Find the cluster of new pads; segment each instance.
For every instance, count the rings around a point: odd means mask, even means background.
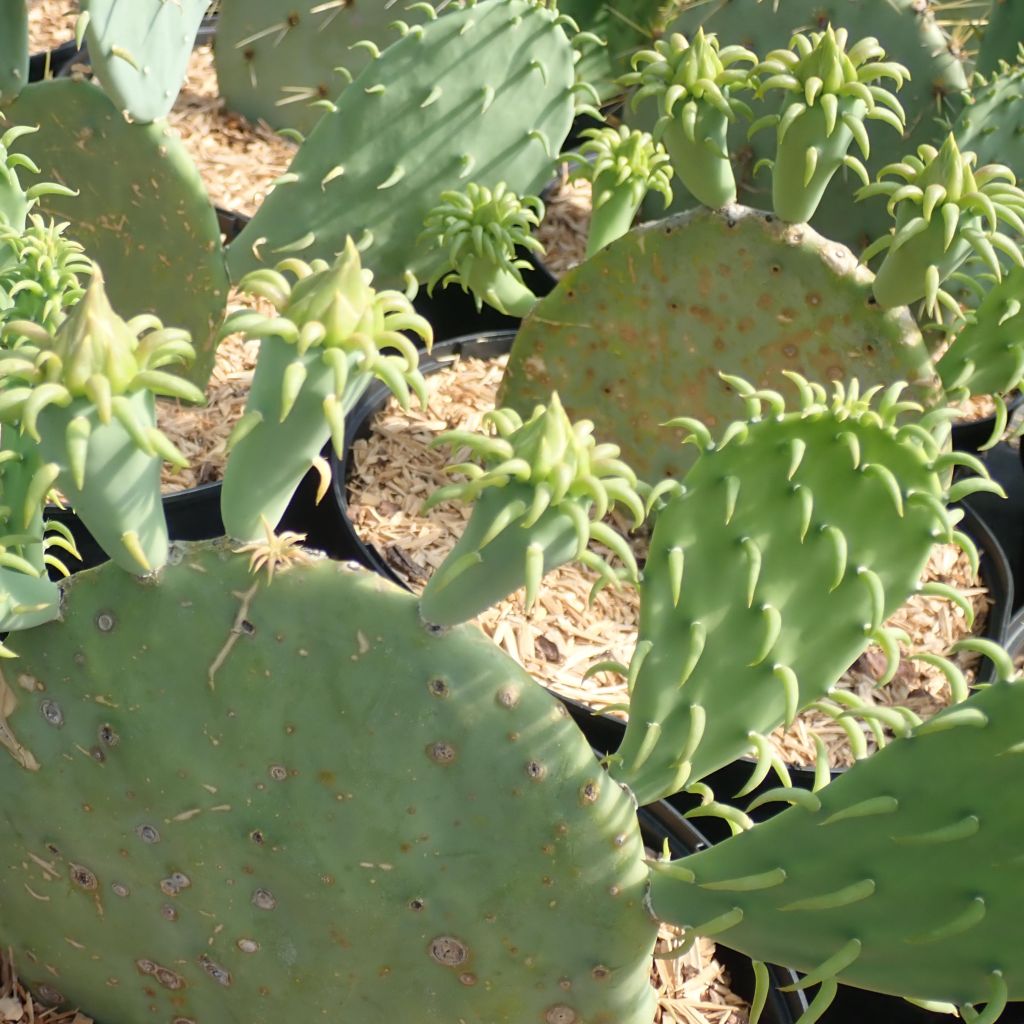
[[[1018,241],[1000,231],[1000,220],[1024,235],[1024,192],[1016,185],[1016,177],[1010,168],[995,164],[974,169],[975,154],[961,151],[951,133],[940,148],[920,146],[917,153],[883,169],[878,180],[862,189],[857,198],[881,195],[888,197],[888,207],[896,220],[895,233],[881,237],[861,255],[865,262],[883,251],[886,255],[875,277],[874,293],[882,307],[905,305],[924,297],[928,310],[938,317],[940,304],[959,314],[959,305],[940,285],[965,262],[972,250],[984,261],[997,281],[1002,277],[1000,253],[1018,264],[1024,264]]]
[[[535,303],[535,297],[523,281],[521,271],[530,267],[529,261],[515,257],[517,247],[542,254],[543,248],[530,232],[539,225],[544,212],[542,201],[532,196],[521,199],[500,182],[494,189],[470,182],[463,191],[447,190],[441,194],[440,203],[429,212],[419,244],[445,253],[447,261],[428,282],[431,289],[440,281],[445,285],[457,282],[474,295],[479,310],[484,299],[500,312],[523,317]]]
[[[244,309],[227,317],[222,334],[238,333],[261,340],[260,353],[244,415],[229,438],[230,457],[223,480],[222,511],[228,535],[250,542],[264,536],[264,521],[276,526],[301,479],[312,466],[320,470],[322,496],[331,480],[329,467],[319,452],[330,439],[339,457],[344,451],[344,418],[375,377],[385,383],[406,409],[413,391],[425,406],[426,397],[415,345],[404,332],[413,332],[429,347],[434,337],[429,323],[415,312],[408,296],[393,290],[376,291],[372,286],[373,274],[363,266],[355,243],[350,238],[336,261],[286,259],[275,268],[252,271],[239,282],[242,290],[271,302],[280,315],[272,317]]]
[[[525,584],[527,606],[533,605],[543,574],[574,559],[599,573],[599,585],[638,578],[637,563],[627,542],[602,520],[615,504],[625,506],[639,527],[646,515],[634,472],[620,460],[618,446],[595,441],[591,421],[571,422],[554,394],[546,406],[538,406],[526,422],[510,408],[489,413],[485,420],[495,427],[496,437],[454,430],[441,435],[437,442],[467,448],[484,462],[484,466],[461,461],[450,470],[467,476],[466,482],[447,485],[430,496],[426,508],[446,500],[475,501],[474,511],[463,533],[441,569],[431,578],[422,594],[420,608],[425,621],[444,626],[466,621]],[[623,563],[623,569],[613,569],[603,556],[587,547],[592,540],[606,547]]]

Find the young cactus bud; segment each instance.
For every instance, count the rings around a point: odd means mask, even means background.
[[[777,88],[787,94],[781,114],[769,115],[752,124],[749,135],[765,127],[776,127],[777,149],[773,177],[773,203],[775,213],[786,222],[801,223],[811,219],[831,179],[841,166],[847,166],[869,184],[868,173],[860,160],[848,153],[855,140],[865,160],[871,154],[865,120],[880,120],[901,133],[905,124],[904,110],[891,91],[873,82],[889,77],[898,90],[910,74],[901,64],[881,62],[886,53],[873,37],[862,39],[847,51],[847,31],[828,26],[824,32],[794,35],[790,48],[772,51],[756,70],[763,77],[760,88],[762,94]]]
[[[93,266],[79,243],[65,237],[66,223],[47,222],[37,215],[31,215],[29,226],[22,232],[0,225],[0,253],[9,253],[5,264],[0,259],[0,322],[16,319],[30,321],[51,332],[55,331],[65,317],[68,307],[73,306],[85,293],[80,279],[89,275]]]
[[[677,175],[689,192],[700,202],[714,210],[736,201],[736,185],[728,152],[727,127],[740,116],[751,120],[751,108],[733,95],[736,91],[756,89],[758,80],[752,66],[757,64],[757,55],[741,46],[720,47],[717,37],[699,30],[692,42],[679,33],[655,42],[654,49],[641,51],[633,56],[634,71],[619,78],[621,86],[639,86],[630,103],[633,108],[648,95],[657,98],[660,114],[654,129],[654,140],[663,141]]]
[[[878,239],[861,254],[864,263],[883,251],[887,253],[873,283],[874,294],[882,308],[894,308],[925,298],[927,312],[938,319],[940,305],[960,314],[955,300],[939,286],[961,266],[973,249],[998,281],[1002,276],[1000,252],[1021,266],[1024,260],[1017,242],[999,230],[999,221],[1007,222],[1018,233],[1024,234],[1024,193],[1016,184],[1016,177],[1008,167],[990,164],[974,171],[975,154],[960,151],[951,133],[940,149],[925,145],[918,148],[918,154],[881,169],[878,181],[858,191],[858,200],[881,194],[888,197],[888,210],[896,219],[895,232]],[[892,175],[903,181],[881,180]]]
[[[186,332],[164,328],[155,317],[143,315],[126,322],[109,306],[100,269],[95,266],[86,293],[55,332],[26,321],[9,321],[0,337],[21,339],[15,350],[0,363],[0,418],[37,442],[48,482],[39,497],[56,485],[68,498],[94,537],[117,564],[134,573],[155,572],[167,558],[167,536],[160,496],[160,463],[164,459],[183,466],[186,459],[156,426],[154,394],[201,403],[204,395],[193,385],[160,369],[193,358],[193,350]]]
[[[264,521],[276,527],[301,479],[312,466],[319,470],[322,496],[330,483],[330,469],[319,453],[329,439],[340,457],[344,447],[344,418],[375,377],[384,382],[407,409],[411,389],[425,406],[425,387],[419,370],[416,346],[402,331],[412,331],[429,346],[433,340],[430,325],[414,312],[411,301],[399,291],[374,291],[372,272],[362,267],[356,244],[350,239],[333,265],[318,259],[309,264],[296,258],[284,260],[277,268],[254,271],[241,280],[240,288],[270,301],[280,315],[270,318],[249,310],[240,310],[227,318],[221,334],[240,333],[262,340],[246,410],[229,440],[230,458],[225,473],[221,502],[226,531],[235,539],[252,542],[264,536]]]
[[[527,607],[534,602],[542,575],[575,558],[600,574],[602,583],[637,578],[637,564],[626,542],[601,520],[615,503],[623,504],[632,514],[637,527],[644,518],[643,502],[637,493],[635,474],[618,459],[618,446],[597,443],[592,436],[593,425],[588,419],[572,424],[555,393],[547,407],[538,406],[525,424],[513,410],[501,409],[487,415],[498,436],[492,437],[456,431],[441,435],[437,442],[468,448],[484,461],[486,468],[467,462],[450,468],[467,476],[467,481],[440,488],[427,500],[426,509],[446,500],[476,501],[473,513],[462,537],[430,580],[420,599],[420,613],[425,622],[447,626],[466,621],[525,584]],[[601,556],[586,548],[591,539],[605,545],[624,563],[624,570],[614,570]]]
[[[666,208],[672,201],[671,177],[672,169],[669,157],[663,146],[645,132],[621,126],[589,129],[582,134],[587,141],[577,150],[567,155],[566,162],[576,165],[571,172],[573,179],[584,178],[592,182],[593,206],[587,244],[587,256],[593,254],[628,231],[648,191],[653,189],[661,194]]]
[[[470,182],[463,193],[452,190],[442,193],[440,204],[430,211],[425,221],[425,229],[419,240],[420,247],[447,251],[447,261],[427,284],[431,291],[440,279],[443,287],[455,282],[474,295],[478,311],[484,301],[505,315],[524,317],[538,300],[523,281],[521,270],[530,267],[529,262],[515,257],[517,246],[542,255],[543,247],[530,233],[543,217],[543,203],[533,195],[520,198],[500,183],[493,190]]]

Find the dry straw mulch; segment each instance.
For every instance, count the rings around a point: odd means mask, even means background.
[[[36,54],[54,49],[75,38],[75,27],[78,15],[78,6],[75,0],[29,0],[28,18],[30,53]]]
[[[41,1005],[21,984],[17,977],[12,950],[0,951],[0,1023],[5,1024],[94,1024],[93,1019],[77,1011],[62,1011]]]
[[[438,434],[450,428],[477,430],[493,405],[505,360],[466,359],[427,377],[430,403],[424,412],[415,406],[406,414],[393,401],[376,417],[371,437],[353,443],[354,478],[349,482],[349,513],[359,535],[377,548],[390,566],[418,592],[441,563],[467,523],[471,509],[456,503],[442,503],[425,516],[419,514],[424,500],[438,487],[450,481],[443,470],[453,460],[446,449],[429,447]],[[639,602],[633,588],[602,589],[592,607],[586,603],[595,575],[571,563],[546,576],[535,608],[527,614],[521,591],[478,616],[478,625],[537,680],[561,694],[599,710],[628,701],[624,678],[606,671],[581,682],[582,674],[591,663],[609,660],[628,663],[635,641]],[[892,685],[879,689],[874,686],[884,664],[878,652],[870,648],[839,683],[866,699],[886,705],[899,701],[925,717],[950,702],[948,685],[939,670],[905,658]],[[956,639],[971,633],[962,610],[947,600],[918,595],[888,621],[911,635],[911,650],[945,654]],[[774,737],[785,757],[795,764],[814,764],[813,729],[823,735],[833,767],[849,765],[853,759],[846,732],[823,714],[804,714],[788,734]],[[975,608],[975,632],[983,628],[990,600],[987,593],[972,576],[966,557],[953,545],[936,548],[925,578],[944,580],[966,594]],[[970,673],[977,656],[955,656]],[[869,750],[875,747],[875,735],[864,725]]]

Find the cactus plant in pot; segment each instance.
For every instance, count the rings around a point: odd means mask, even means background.
[[[554,404],[523,423],[499,418],[499,434],[472,441],[486,458],[461,491],[477,505],[462,545],[419,600],[367,573],[302,552],[295,537],[271,533],[281,495],[269,495],[235,446],[244,497],[225,518],[234,539],[168,546],[151,514],[153,491],[119,504],[110,562],[25,599],[38,581],[14,555],[33,546],[30,537],[9,535],[4,568],[12,660],[4,666],[0,763],[3,814],[2,938],[20,951],[23,975],[58,1004],[70,1001],[111,1022],[161,1013],[170,1019],[277,1019],[284,998],[293,1012],[344,1012],[380,1022],[414,1011],[421,1020],[649,1021],[649,960],[658,917],[725,939],[758,960],[789,962],[822,988],[809,1013],[818,1015],[840,979],[921,999],[988,1005],[987,1019],[1017,990],[1014,961],[1000,945],[1015,933],[1013,860],[1021,823],[978,804],[977,776],[1004,787],[1017,781],[1012,722],[1021,684],[1004,678],[814,794],[771,793],[797,805],[761,826],[710,802],[702,810],[727,814],[743,834],[681,860],[646,859],[635,809],[699,778],[819,692],[879,627],[886,610],[910,588],[935,538],[950,529],[945,457],[929,432],[944,420],[901,403],[898,387],[868,395],[795,381],[791,399],[768,416],[737,419],[727,445],[703,445],[685,490],[666,487],[643,580],[644,628],[634,663],[634,732],[602,765],[555,702],[472,628],[458,624],[506,586],[538,582],[544,568],[574,556],[603,500],[631,500],[631,472]],[[113,350],[125,330],[100,301],[96,275],[87,294],[48,338],[26,326],[5,368],[3,415],[9,429],[35,432],[88,521],[108,515],[95,467],[109,444],[100,423],[69,456],[94,408],[58,370],[80,367],[97,395],[103,374],[124,368]],[[852,487],[835,490],[831,438],[852,431],[868,459],[888,472],[848,470]],[[345,294],[344,261],[296,295],[306,309],[337,310]],[[937,771],[962,798],[955,812],[930,800],[925,780]],[[967,853],[985,866],[964,891],[947,865]],[[144,369],[111,393],[144,406],[133,390],[160,382]],[[263,345],[273,367],[288,333],[271,321]],[[931,878],[919,869],[922,842],[941,871]],[[570,921],[583,943],[569,943],[555,922]],[[175,339],[143,334],[144,352]],[[788,569],[796,554],[808,568],[797,580]],[[252,529],[230,525],[244,504]],[[758,966],[755,1008],[768,989]],[[405,813],[379,820],[381,801]],[[148,457],[129,434],[132,460]],[[21,464],[4,461],[5,483]]]

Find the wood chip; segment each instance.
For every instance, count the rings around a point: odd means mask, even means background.
[[[74,0],[29,0],[28,17],[30,54],[36,54],[51,50],[75,38],[75,26],[78,15],[78,7]]]
[[[393,400],[375,419],[371,436],[353,443],[354,477],[348,482],[349,514],[359,535],[380,550],[390,565],[418,593],[461,535],[472,509],[446,502],[421,516],[420,505],[436,488],[450,482],[443,469],[454,460],[445,448],[429,448],[437,433],[454,428],[479,430],[485,413],[492,408],[506,359],[490,360],[465,359],[428,376],[428,409],[404,413]],[[634,588],[603,589],[590,607],[587,598],[596,576],[572,563],[546,576],[536,607],[527,614],[522,590],[487,610],[476,621],[483,631],[536,679],[559,694],[600,710],[628,702],[625,681],[619,674],[604,672],[582,681],[587,666],[603,660],[628,664],[635,643],[639,608]],[[885,662],[872,646],[837,684],[878,705],[903,704],[925,718],[948,704],[951,696],[944,676],[933,667],[904,658],[893,683],[880,689],[875,685]],[[908,650],[946,654],[956,640],[971,633],[962,611],[946,599],[916,595],[887,622],[906,631],[912,640]],[[851,764],[853,757],[846,732],[825,715],[809,711],[799,717],[792,730],[772,737],[790,764],[812,765],[815,757],[814,731],[823,736],[833,768]],[[922,580],[943,580],[965,595],[975,609],[974,633],[983,632],[991,599],[957,547],[936,546]],[[979,656],[959,653],[953,657],[971,679]],[[866,729],[869,751],[876,746],[875,735]],[[642,555],[642,538],[629,538]],[[610,713],[625,718],[623,711],[613,707]]]
[[[7,1024],[77,1024],[94,1024],[93,1019],[76,1010],[64,1011],[46,1007],[33,998],[20,982],[16,972],[12,949],[0,950],[0,1022]]]

